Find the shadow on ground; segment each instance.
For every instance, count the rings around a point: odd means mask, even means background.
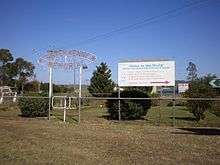
[[[220,136],[220,129],[216,128],[179,128],[177,129],[181,130],[185,132],[173,132],[173,134],[184,134],[199,135],[215,135]]]
[[[197,120],[193,117],[175,117],[176,120],[180,120],[189,121],[195,121]],[[169,117],[171,119],[174,117]]]
[[[114,120],[118,121],[118,119],[113,119],[109,116],[111,115],[101,115],[103,116],[98,116],[99,118],[103,118],[107,120],[113,120],[114,122]],[[140,121],[147,120],[143,117],[138,118],[140,119],[122,119],[120,120],[127,121]]]

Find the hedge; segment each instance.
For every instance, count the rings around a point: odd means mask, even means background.
[[[48,116],[48,112],[49,104],[48,98],[35,98],[21,97],[23,98],[19,98],[18,103],[19,107],[21,111],[21,115],[25,117],[44,117]]]

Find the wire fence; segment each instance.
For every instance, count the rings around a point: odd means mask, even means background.
[[[67,95],[61,96],[53,96],[52,101],[51,120],[61,120],[65,122],[81,122],[83,123],[88,122],[93,123],[93,122],[101,124],[104,120],[111,122],[118,122],[118,120],[125,121],[121,116],[124,112],[124,105],[119,103],[125,101],[151,101],[151,105],[149,109],[146,110],[146,115],[142,116],[137,120],[128,120],[131,122],[135,121],[141,123],[154,125],[161,126],[159,125],[180,126],[199,126],[220,127],[220,98],[194,98],[172,97],[141,98],[110,97],[94,97],[90,96],[76,97],[71,97]],[[20,114],[19,106],[18,103],[20,98],[39,99],[45,99],[49,100],[49,97],[29,96],[25,96],[17,95],[16,98],[13,96],[4,96],[0,105],[0,113],[2,112],[1,109],[5,109],[9,108],[13,112],[13,106],[15,110],[16,108],[18,114]],[[212,104],[211,108],[205,109],[204,115],[206,117],[198,122],[196,118],[192,112],[192,110],[187,106],[190,101],[194,103],[201,102],[208,102]],[[109,112],[109,108],[106,103],[112,103],[118,102],[117,114],[117,119],[111,119]],[[3,112],[6,113],[7,111]]]

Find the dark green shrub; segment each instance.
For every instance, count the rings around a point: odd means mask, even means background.
[[[216,115],[216,116],[220,117],[220,101],[213,101],[213,106],[210,110],[210,112]]]
[[[173,101],[169,101],[167,105],[169,107],[173,106]]]
[[[48,98],[35,98],[21,97],[23,98],[19,98],[18,103],[19,107],[21,111],[21,115],[25,117],[44,117],[48,116],[48,111],[49,103]]]
[[[175,106],[186,106],[186,101],[180,100],[176,100],[175,102]],[[169,107],[173,106],[173,101],[169,101],[167,105]]]
[[[193,82],[191,82],[189,90],[185,92],[185,97],[190,98],[212,98],[216,97],[216,93],[215,92],[210,86],[202,82],[203,79],[200,79]],[[203,113],[207,110],[208,110],[212,109],[213,105],[213,101],[209,100],[188,100],[187,102],[187,106],[190,111],[195,117],[198,122],[201,119],[205,119],[205,114]]]
[[[155,93],[154,93],[149,96],[152,98],[156,98],[151,100],[152,106],[159,106],[160,104],[160,99],[159,101],[160,95],[161,94]]]
[[[129,100],[121,100],[121,119],[139,119],[147,114],[148,109],[151,107],[151,100],[131,100],[127,99]],[[108,112],[110,116],[111,119],[118,119],[118,100],[108,100],[106,103],[107,109],[108,107]],[[121,97],[124,98],[149,98],[148,94],[140,91],[138,90],[130,90],[128,91],[122,91],[121,93]],[[118,97],[118,93],[116,92],[115,91],[112,95],[112,97]]]

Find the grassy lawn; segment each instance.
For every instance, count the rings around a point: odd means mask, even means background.
[[[161,125],[171,126],[173,123],[173,117],[172,113],[174,112],[175,120],[174,121],[174,125],[177,126],[182,126],[201,127],[220,127],[220,117],[219,117],[208,111],[205,112],[205,114],[206,118],[204,120],[200,120],[199,122],[196,121],[192,113],[189,112],[186,107],[178,106],[176,106],[174,111],[172,107],[161,107],[163,108],[157,107],[152,107],[149,111],[146,117],[147,122],[150,123],[154,123],[158,124],[160,122]]]
[[[23,118],[19,116],[20,113],[18,109],[12,106],[0,108],[0,164],[178,164],[219,164],[220,160],[220,128],[199,128],[185,127],[196,125],[192,117],[184,107],[178,107],[175,112],[176,120],[176,127],[170,127],[172,120],[172,108],[168,107],[164,108],[153,107],[149,112],[145,120],[131,121],[123,121],[119,122],[106,119],[106,113],[104,109],[96,108],[89,108],[82,110],[81,116],[82,120],[81,124],[77,125],[77,110],[73,111],[68,111],[67,123],[62,123],[62,111],[54,111],[53,113],[56,117],[50,121],[40,118]],[[205,125],[219,124],[219,118],[207,112],[207,119],[197,124],[198,126]],[[158,119],[158,112],[161,111],[160,127],[156,126]]]
[[[132,123],[146,124],[154,126],[172,126],[173,124],[173,112],[175,117],[174,121],[174,125],[177,127],[184,127],[182,126],[190,127],[188,126],[195,127],[220,127],[220,117],[217,116],[212,113],[208,112],[209,111],[205,112],[205,116],[206,116],[205,120],[200,120],[198,123],[195,119],[192,113],[189,112],[186,107],[180,106],[176,106],[174,112],[172,107],[168,107],[166,106],[162,107],[156,106],[157,107],[152,107],[148,112],[146,116],[143,120],[129,121],[123,121],[123,123],[130,124],[128,123],[134,124]],[[84,108],[81,112],[81,118],[83,122],[95,123],[99,123],[106,122],[107,115],[108,117],[107,110],[104,108]],[[78,119],[78,115],[77,117],[78,111],[76,110],[67,110],[67,122],[73,123],[77,123]],[[53,113],[56,118],[56,120],[58,120],[62,121],[63,119],[63,110],[55,110]],[[118,122],[117,120],[115,121],[109,121],[112,122]]]

